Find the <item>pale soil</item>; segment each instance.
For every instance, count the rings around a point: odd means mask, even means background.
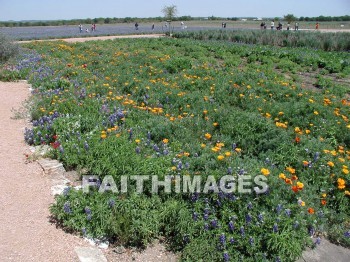
[[[88,246],[88,243],[76,236],[64,233],[62,230],[56,228],[55,224],[50,223],[49,214],[49,206],[54,200],[50,193],[50,181],[48,177],[43,176],[41,167],[35,162],[26,164],[26,159],[25,154],[29,153],[28,147],[24,141],[24,127],[29,125],[28,120],[23,119],[17,120],[13,119],[14,115],[11,109],[18,109],[22,106],[22,102],[27,99],[30,94],[27,84],[22,82],[14,83],[8,83],[0,82],[0,121],[1,125],[0,132],[0,249],[0,261],[79,261],[74,251],[74,247],[79,246]]]
[[[126,35],[106,36],[87,37],[73,38],[54,39],[40,40],[36,40],[22,41],[18,41],[18,43],[27,43],[35,41],[56,41],[61,40],[67,42],[81,42],[97,40],[109,40],[127,38],[156,38],[163,37],[166,35],[162,34],[142,34],[138,35]]]

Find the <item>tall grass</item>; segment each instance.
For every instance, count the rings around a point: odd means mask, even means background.
[[[285,31],[255,30],[233,30],[231,31],[227,30],[208,30],[204,31],[195,31],[177,32],[173,34],[173,37],[178,38],[190,38],[200,40],[222,40],[240,43],[270,45],[284,47],[304,47],[323,50],[326,51],[350,51],[350,33],[323,33],[317,32]]]

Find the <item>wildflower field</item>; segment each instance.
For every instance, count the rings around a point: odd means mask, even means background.
[[[26,49],[15,70],[1,72],[1,79],[28,78],[33,86],[31,114],[34,127],[25,131],[25,140],[32,145],[48,144],[52,147],[50,157],[60,159],[67,169],[77,169],[102,181],[107,176],[113,177],[119,191],[99,193],[97,188],[90,188],[88,193],[68,187],[51,208],[51,213],[60,225],[69,231],[96,238],[105,238],[117,244],[143,246],[160,237],[166,239],[170,249],[181,252],[182,261],[295,261],[306,247],[318,244],[322,235],[348,247],[350,243],[350,173],[350,114],[349,87],[346,83],[350,75],[350,54],[343,52],[328,52],[303,48],[281,48],[266,46],[236,44],[224,42],[161,38],[157,39],[129,39],[80,43],[50,42],[36,42],[24,45]],[[207,192],[175,192],[179,177],[200,178],[202,184],[207,183],[209,176],[219,180],[227,174],[235,178],[226,187],[239,184],[244,178],[262,176],[266,179],[267,191],[253,189],[248,193],[241,193],[235,186],[230,192],[212,182]],[[144,192],[138,194],[132,182],[126,190],[121,190],[121,176],[157,176],[161,182],[170,177],[173,191],[169,193],[161,188],[157,194],[152,193],[151,185],[145,182]],[[316,86],[305,88],[299,75],[300,71],[318,74]]]

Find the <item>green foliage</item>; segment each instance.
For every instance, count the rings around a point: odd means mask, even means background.
[[[3,34],[0,33],[0,63],[2,63],[6,62],[10,59],[15,57],[15,56],[19,54],[19,49],[18,45],[12,42],[11,39],[10,39]]]
[[[164,6],[162,10],[162,12],[166,20],[168,20],[172,21],[177,15],[177,6],[175,5],[172,5],[168,6]]]
[[[205,31],[197,31],[175,32],[172,37],[181,38],[190,38],[200,40],[224,40],[232,42],[251,44],[258,44],[285,47],[303,47],[323,50],[328,51],[350,51],[350,33],[329,33],[290,31],[253,30],[235,30],[231,31],[207,30]]]
[[[288,22],[289,23],[290,23],[297,20],[297,18],[292,14],[288,14],[284,16],[284,20]]]

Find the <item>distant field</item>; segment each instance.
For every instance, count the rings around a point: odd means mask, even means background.
[[[164,33],[169,30],[169,27],[165,27],[165,23],[155,23],[155,31],[151,30],[152,23],[139,23],[139,30],[135,30],[134,23],[122,23],[118,24],[105,24],[97,25],[96,32],[90,32],[90,25],[83,25],[84,29],[81,34],[77,25],[61,26],[46,26],[24,27],[0,27],[0,32],[16,40],[42,39],[55,38],[85,37],[89,36],[108,35],[117,35],[141,33],[141,34],[156,33]],[[220,29],[222,22],[226,22],[226,30],[237,29],[260,29],[260,21],[218,21],[191,21],[185,22],[186,30],[195,31],[209,29]],[[320,29],[345,29],[350,30],[350,22],[325,22],[320,24]],[[299,30],[308,29],[314,29],[316,23],[312,22],[303,22],[299,23]],[[171,30],[174,32],[182,30],[179,20],[171,23]],[[269,29],[270,22],[266,21]],[[89,30],[89,33],[85,32],[85,28]],[[284,29],[286,25],[284,22]]]

